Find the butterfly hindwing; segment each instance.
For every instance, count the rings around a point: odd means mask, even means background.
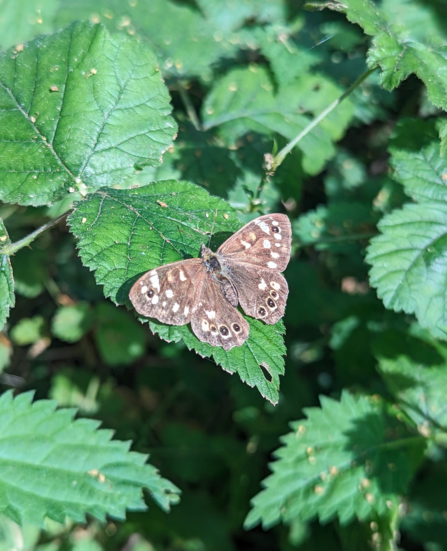
[[[197,299],[202,287],[204,280],[207,275],[202,260],[195,258],[173,263],[153,269],[140,277],[132,287],[129,296],[132,303],[139,314],[148,317],[155,318],[162,322],[172,325],[182,325],[189,322],[197,305]]]
[[[281,214],[272,214],[259,217],[247,224],[223,243],[216,252],[218,256],[230,257],[235,262],[243,262],[280,272],[284,271],[290,259],[291,243],[291,226],[288,216]]]
[[[235,346],[241,346],[249,336],[249,325],[236,308],[233,307],[228,300],[224,297],[218,284],[209,275],[202,288],[202,292],[199,298],[198,306],[193,315],[191,323],[193,331],[200,341],[209,343],[213,346],[222,346],[225,350],[229,350]]]

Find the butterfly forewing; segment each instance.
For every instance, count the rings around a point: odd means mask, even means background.
[[[208,278],[202,288],[202,292],[198,300],[198,306],[193,315],[191,325],[194,332],[200,341],[209,343],[213,346],[222,346],[225,350],[229,350],[235,346],[241,346],[249,336],[249,325],[239,312],[228,301],[223,295],[219,286],[211,277],[207,276]]]
[[[291,227],[288,216],[281,214],[262,215],[243,227],[220,246],[217,252],[218,256],[231,257],[233,262],[243,262],[281,272],[285,270],[290,259],[291,241]]]
[[[129,297],[137,312],[144,316],[158,319],[159,321],[173,325],[182,325],[188,323],[191,319],[198,302],[198,298],[207,275],[202,259],[195,258],[173,263],[151,270],[138,279],[131,289]]]

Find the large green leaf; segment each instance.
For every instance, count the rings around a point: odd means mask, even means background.
[[[100,22],[112,30],[126,31],[129,35],[149,41],[161,60],[160,66],[163,73],[182,77],[197,76],[211,79],[211,66],[221,58],[232,54],[237,48],[222,31],[220,24],[204,18],[199,10],[167,0],[143,0],[127,2],[120,0],[97,0],[93,3],[89,0],[61,0],[59,13],[56,19],[57,25],[64,26],[76,19],[89,19],[94,22]]]
[[[422,202],[415,204],[409,204],[383,218],[378,225],[381,235],[373,238],[368,249],[367,261],[371,264],[370,281],[388,308],[415,314],[421,324],[439,338],[447,338],[447,305],[445,293],[447,282],[447,190],[446,182],[447,166],[439,151],[439,144],[433,124],[416,121],[402,121],[391,142],[391,164],[395,170],[395,176],[404,186],[405,192]]]
[[[308,115],[318,113],[342,93],[341,91],[326,78],[312,75],[282,87],[276,94],[272,81],[266,68],[259,65],[251,65],[247,68],[239,68],[233,69],[216,82],[204,102],[202,113],[205,129],[219,127],[219,133],[227,143],[234,143],[238,138],[251,131],[269,135],[279,134],[288,140],[292,139],[308,125],[311,119]],[[302,139],[297,146],[303,153],[303,168],[310,174],[316,174],[321,170],[325,162],[335,153],[332,141],[341,137],[351,117],[352,107],[349,102],[341,105],[338,111],[327,118],[309,134]]]
[[[2,247],[11,243],[2,219],[0,219],[0,330],[2,329],[9,315],[10,308],[14,307],[15,303],[14,286],[14,282],[12,269],[8,255],[2,255],[1,252]]]
[[[98,430],[98,422],[85,419],[73,420],[75,409],[56,410],[56,401],[41,400],[31,404],[32,393],[23,394],[14,399],[8,391],[0,399],[0,510],[16,522],[42,525],[45,516],[62,523],[68,517],[78,522],[84,522],[87,514],[102,520],[108,515],[123,520],[126,510],[146,510],[142,494],[143,487],[148,489],[156,503],[165,510],[178,501],[179,490],[170,482],[160,477],[155,468],[146,463],[147,456],[134,452],[129,452],[129,443],[111,440],[112,434],[111,430]]]
[[[0,176],[2,180],[0,200],[27,205],[40,205],[63,198],[71,192],[118,184],[136,172],[134,167],[159,164],[161,155],[171,143],[177,127],[169,115],[171,110],[167,90],[161,79],[154,54],[136,40],[120,35],[112,37],[104,27],[87,23],[75,23],[63,31],[36,39],[18,51],[10,50],[0,55]]]
[[[424,25],[425,14],[417,15],[413,14],[413,19],[417,19],[417,24],[410,27],[402,23],[402,13],[407,13],[408,3],[405,3],[397,18],[390,7],[396,8],[395,3],[386,2],[382,8],[371,0],[335,0],[328,2],[309,2],[308,7],[320,9],[329,8],[346,14],[348,20],[359,25],[364,29],[365,33],[373,36],[373,45],[368,54],[368,63],[370,67],[379,65],[382,70],[381,75],[381,85],[388,90],[392,90],[412,74],[417,75],[426,85],[430,101],[435,105],[447,111],[447,73],[445,69],[447,54],[445,40],[438,35],[432,33],[433,27],[427,26],[421,31]],[[412,2],[412,6],[416,13],[422,9],[421,4]],[[420,30],[415,34],[414,29]]]
[[[104,285],[104,294],[118,304],[130,305],[128,296],[131,286],[141,274],[155,267],[189,257],[199,257],[200,245],[208,242],[212,230],[218,236],[210,244],[214,247],[242,226],[232,208],[221,199],[211,196],[203,189],[187,182],[161,181],[138,189],[126,190],[100,190],[79,203],[69,218],[70,229],[79,241],[80,255],[83,263],[94,270],[97,282]],[[193,334],[189,326],[166,326],[154,321],[149,322],[151,329],[170,341],[183,339],[186,344],[203,356],[210,356],[227,371],[238,373],[243,381],[252,386],[257,386],[262,395],[273,402],[278,401],[279,375],[283,373],[285,348],[283,341],[284,326],[281,321],[272,327],[250,318],[246,318],[250,324],[250,337],[241,348],[234,348],[227,352],[199,341]]]
[[[390,391],[399,403],[401,408],[421,427],[431,431],[440,429],[445,432],[447,425],[447,410],[445,406],[445,390],[447,386],[447,349],[446,345],[432,338],[426,331],[422,331],[417,326],[411,328],[410,334],[394,330],[390,330],[381,334],[374,342],[375,354],[379,362],[378,367]]]
[[[25,42],[33,38],[36,35],[53,31],[53,17],[57,8],[58,0],[4,0],[1,2],[0,19],[0,50]]]
[[[321,408],[310,408],[305,410],[308,420],[293,422],[293,432],[283,438],[283,447],[276,451],[277,461],[271,464],[273,472],[263,483],[265,489],[252,500],[253,507],[246,520],[246,527],[252,527],[261,522],[266,528],[282,520],[289,523],[295,520],[306,521],[316,516],[324,523],[337,515],[343,525],[357,517],[361,520],[369,518],[374,514],[384,515],[390,506],[397,506],[400,493],[405,492],[416,467],[421,458],[424,446],[423,442],[413,438],[409,429],[394,416],[386,413],[386,407],[380,398],[356,397],[344,392],[340,402],[321,396]]]

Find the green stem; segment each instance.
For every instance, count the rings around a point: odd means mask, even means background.
[[[19,250],[28,245],[37,238],[40,234],[44,232],[50,228],[56,225],[68,215],[70,211],[67,212],[55,219],[45,224],[34,231],[20,240],[14,243],[4,246],[0,251],[0,255],[7,255],[9,256],[15,253]]]
[[[325,239],[318,240],[299,244],[297,248],[300,249],[309,246],[313,246],[321,244],[332,243],[346,242],[353,241],[370,238],[370,237],[374,237],[377,233],[360,233],[358,234],[353,234],[335,237],[329,237]]]
[[[180,80],[178,83],[178,90],[190,120],[193,125],[197,131],[202,131],[202,127],[200,121],[193,104],[182,82]]]
[[[287,154],[309,133],[332,111],[347,97],[373,72],[378,68],[376,67],[368,70],[361,76],[338,98],[321,113],[299,134],[280,151],[274,158],[271,164],[271,168],[270,172],[274,172],[283,161]]]

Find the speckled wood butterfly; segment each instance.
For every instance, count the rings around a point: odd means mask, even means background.
[[[288,293],[288,285],[282,274],[290,260],[291,242],[291,227],[288,217],[282,214],[272,214],[259,217],[247,224],[223,243],[215,253],[202,244],[201,257],[183,260],[155,268],[138,279],[131,289],[130,299],[137,312],[147,317],[155,318],[164,323],[172,325],[182,325],[191,322],[192,329],[199,340],[228,350],[235,346],[241,346],[249,336],[249,325],[237,309],[239,303],[247,315],[262,320],[268,324],[274,324],[283,316]]]

